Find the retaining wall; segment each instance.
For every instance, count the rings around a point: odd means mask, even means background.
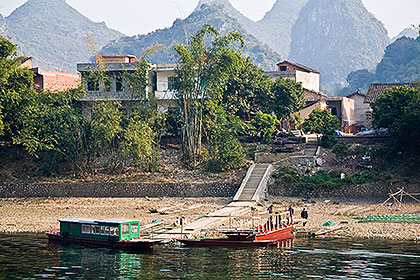
[[[125,198],[140,197],[199,197],[233,197],[240,186],[240,181],[236,182],[218,183],[181,184],[165,183],[160,184],[156,183],[130,183],[108,182],[87,182],[65,183],[0,183],[0,197],[4,198],[17,197],[96,197],[100,198],[111,197]]]

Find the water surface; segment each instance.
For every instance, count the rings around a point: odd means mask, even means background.
[[[134,254],[117,250],[101,248],[86,248],[82,246],[60,246],[49,243],[45,236],[38,234],[4,235],[0,236],[0,279],[420,279],[420,245],[410,242],[402,242],[375,240],[333,239],[299,239],[283,244],[284,248],[245,248],[241,249],[213,248],[187,248],[179,246],[157,246],[153,251]]]

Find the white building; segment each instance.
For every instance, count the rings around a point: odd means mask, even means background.
[[[301,83],[303,88],[317,92],[319,92],[320,88],[320,72],[317,71],[305,66],[301,65],[297,63],[286,61],[284,61],[276,65],[278,66],[278,71],[265,72],[265,74],[269,76],[274,80],[280,77],[280,76],[284,78],[291,79],[298,83]]]

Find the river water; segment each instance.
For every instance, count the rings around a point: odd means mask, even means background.
[[[331,238],[325,239],[297,239],[283,243],[281,248],[246,248],[242,249],[212,248],[188,248],[172,245],[156,246],[153,251],[134,254],[116,250],[97,248],[86,248],[82,246],[61,246],[49,243],[44,235],[32,234],[4,235],[0,236],[0,279],[420,279],[420,245],[412,242],[397,242],[393,241],[340,239]]]

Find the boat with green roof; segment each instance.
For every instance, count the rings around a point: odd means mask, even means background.
[[[72,219],[60,219],[60,228],[58,229],[52,230],[46,233],[50,242],[58,242],[84,244],[104,247],[134,250],[139,250],[151,248],[154,245],[163,241],[164,240],[142,239],[140,236],[140,222],[136,220],[114,219],[91,219],[76,218]]]

